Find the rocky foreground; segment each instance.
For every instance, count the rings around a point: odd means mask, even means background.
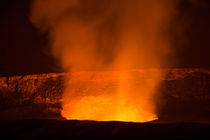
[[[155,140],[164,139],[169,140],[174,139],[172,140],[179,139],[194,139],[198,140],[203,139],[210,139],[210,124],[204,123],[170,123],[166,124],[158,123],[142,123],[120,122],[102,122],[88,121],[66,120],[13,120],[7,121],[3,120],[5,121],[0,121],[0,133],[1,137],[8,139],[28,139],[32,140],[47,139],[77,139],[75,140],[82,139],[89,139],[89,137],[98,139],[106,139],[104,138],[111,139],[108,137],[113,137],[116,139],[120,138],[121,139],[125,139]]]
[[[175,122],[179,121],[198,122],[210,122],[210,70],[200,69],[153,69],[151,70],[141,70],[133,71],[132,73],[137,79],[146,78],[150,78],[150,76],[154,76],[159,71],[163,71],[164,76],[160,77],[162,81],[158,88],[157,98],[160,99],[157,102],[159,122]],[[26,119],[64,119],[60,114],[61,108],[61,98],[65,86],[64,82],[66,73],[53,74],[55,73],[50,73],[48,74],[29,75],[6,77],[0,77],[0,120],[11,119],[19,120]],[[106,90],[109,90],[117,86],[115,72],[111,71],[92,71],[90,72],[78,72],[72,73],[70,80],[73,88],[79,92],[83,92],[85,90],[93,90],[99,92]]]

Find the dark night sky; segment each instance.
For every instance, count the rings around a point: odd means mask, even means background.
[[[57,66],[52,57],[49,53],[47,45],[47,36],[42,34],[30,23],[29,18],[29,7],[31,0],[1,0],[0,5],[0,30],[1,34],[0,40],[1,44],[0,49],[0,75],[28,74],[33,73],[56,72],[61,72],[62,70]],[[182,35],[174,33],[174,45],[177,45],[176,52],[178,62],[176,67],[195,67],[210,68],[210,62],[209,64],[210,56],[210,1],[208,0],[200,0],[201,2],[197,4],[193,4],[187,1],[183,0],[181,6],[179,7],[180,11],[180,15],[176,19],[186,24],[186,28]],[[173,31],[176,32],[176,23]],[[177,22],[177,25],[181,22]],[[185,39],[181,38],[184,36]]]

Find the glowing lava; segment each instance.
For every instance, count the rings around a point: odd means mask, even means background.
[[[62,110],[62,115],[68,119],[87,120],[108,121],[119,121],[138,122],[145,122],[155,120],[158,118],[155,114],[150,113],[145,110],[138,108],[134,105],[123,99],[118,99],[114,97],[98,96],[83,96],[85,97],[80,97],[76,99],[71,100],[68,104],[64,104],[63,106],[64,110]]]
[[[86,120],[109,121],[118,121],[141,122],[145,122],[155,120],[159,118],[155,115],[155,111],[153,100],[153,93],[155,93],[155,88],[158,78],[157,71],[154,76],[150,74],[155,72],[148,72],[140,74],[139,71],[130,71],[128,72],[98,72],[94,72],[94,74],[90,72],[82,72],[71,75],[71,78],[68,83],[69,85],[65,92],[63,96],[63,105],[62,116],[68,119]],[[147,76],[147,78],[140,78],[136,79],[135,73],[142,75]],[[114,85],[116,86],[109,86]]]

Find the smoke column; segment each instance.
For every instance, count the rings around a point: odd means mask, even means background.
[[[62,115],[68,119],[110,120],[133,121],[143,122],[152,120],[156,118],[155,113],[155,102],[153,98],[156,93],[157,87],[160,81],[158,76],[148,80],[142,80],[140,85],[135,85],[135,78],[125,78],[130,76],[130,70],[152,68],[160,68],[170,64],[167,57],[172,54],[173,50],[170,43],[170,34],[168,30],[171,21],[176,13],[176,4],[174,0],[58,0],[33,0],[31,7],[31,15],[30,19],[33,24],[42,31],[49,33],[49,40],[52,54],[65,71],[70,73],[78,71],[101,70],[116,70],[117,72],[119,86],[115,93],[107,95],[98,95],[93,96],[89,93],[85,93],[85,96],[74,92],[68,84],[68,76],[66,82],[67,87],[63,95],[63,108]],[[156,75],[162,75],[161,72]]]

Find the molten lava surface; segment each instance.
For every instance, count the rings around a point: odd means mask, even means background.
[[[157,116],[144,110],[142,110],[138,108],[134,105],[123,99],[117,99],[113,97],[95,96],[85,96],[73,100],[64,106],[65,110],[62,111],[62,115],[68,119],[87,120],[108,121],[118,121],[139,122],[143,122],[155,120],[157,119]]]
[[[67,119],[86,120],[109,121],[117,121],[140,122],[145,122],[155,120],[158,118],[155,114],[155,106],[153,97],[156,92],[156,86],[159,81],[159,73],[154,70],[145,71],[148,78],[136,77],[136,73],[141,73],[141,71],[134,70],[132,71],[121,72],[117,71],[108,73],[97,72],[97,74],[89,73],[89,77],[87,77],[87,72],[79,72],[74,74],[76,75],[71,75],[71,79],[69,80],[68,85],[64,93],[63,98],[63,105],[62,116]],[[110,81],[116,84],[110,85]],[[75,77],[81,77],[79,78],[73,78]],[[79,83],[76,81],[79,80]]]

